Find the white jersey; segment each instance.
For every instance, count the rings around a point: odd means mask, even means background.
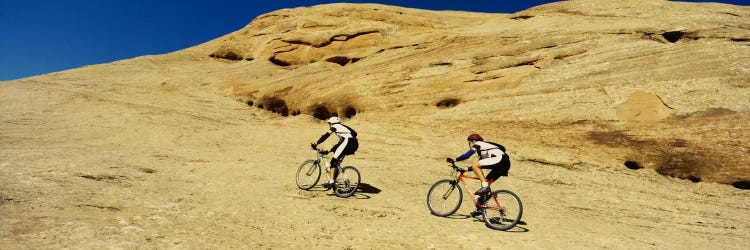
[[[336,134],[336,135],[342,139],[356,138],[352,131],[346,126],[336,123],[338,124],[333,124],[331,127],[331,131]]]
[[[489,143],[482,141],[479,141],[475,142],[473,147],[475,148],[478,155],[480,159],[492,158],[497,157],[501,157],[504,153],[497,145],[490,143]]]

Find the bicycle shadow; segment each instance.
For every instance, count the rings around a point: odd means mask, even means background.
[[[378,188],[367,183],[360,183],[358,187],[356,192],[350,197],[348,198],[359,199],[369,199],[373,197],[370,194],[377,194],[381,192],[382,190]],[[309,190],[316,190],[327,191],[329,190],[321,187],[323,186],[317,186]],[[335,194],[329,192],[328,196],[335,196]]]
[[[382,190],[367,183],[360,183],[357,190],[358,193],[362,193],[377,194],[381,192]]]
[[[507,230],[503,232],[523,233],[531,231],[527,228],[522,226],[526,226],[527,224],[525,221],[521,220],[512,228],[508,230]],[[455,219],[467,219],[474,218],[476,222],[479,222],[484,223],[484,222],[481,216],[475,216],[477,217],[472,216],[469,214],[452,214],[454,215],[447,216],[444,218]]]
[[[381,192],[382,190],[378,188],[367,183],[360,183],[357,190],[353,196],[351,196],[352,198],[359,199],[369,199],[373,197],[369,194],[377,194]]]

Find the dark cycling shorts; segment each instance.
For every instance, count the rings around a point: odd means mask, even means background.
[[[496,180],[501,176],[508,176],[508,172],[510,168],[510,162],[509,157],[507,154],[503,154],[502,158],[500,162],[496,164],[487,166],[483,166],[480,168],[485,169],[492,169],[488,175],[487,174],[486,179],[495,181]]]
[[[352,155],[357,151],[358,147],[358,140],[355,138],[350,138],[348,139],[345,147],[340,155],[334,155],[334,158],[337,158],[337,160],[342,161],[344,157],[348,155]],[[334,146],[331,151],[334,152],[338,150],[342,143],[339,143]]]

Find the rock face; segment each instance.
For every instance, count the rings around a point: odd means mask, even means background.
[[[653,169],[669,169],[665,174],[730,184],[750,179],[746,129],[743,123],[748,119],[749,99],[750,31],[747,8],[720,4],[701,4],[660,1],[566,1],[532,8],[515,14],[490,14],[455,12],[434,12],[377,5],[329,5],[282,10],[260,16],[239,31],[183,52],[193,55],[227,55],[226,66],[246,69],[240,77],[224,75],[237,81],[216,83],[232,86],[228,94],[241,101],[255,103],[284,115],[307,114],[322,117],[334,112],[351,116],[360,112],[406,112],[421,120],[498,122],[502,130],[517,129],[511,124],[528,123],[560,131],[560,136],[569,137],[570,143],[555,143],[521,130],[518,143],[530,146],[540,143],[563,150],[604,147],[615,149],[616,153],[604,155],[578,150],[569,152],[585,164],[600,165],[603,157],[609,165],[634,161]],[[425,106],[442,106],[447,102],[456,106],[446,110],[425,110]],[[284,70],[283,74],[257,71],[265,67]],[[252,63],[242,62],[235,58],[253,59]]]
[[[511,173],[492,186],[517,192],[527,208],[517,233],[503,239],[503,247],[540,249],[685,248],[746,249],[750,242],[750,195],[750,91],[750,7],[710,3],[687,3],[656,0],[571,0],[539,6],[513,14],[498,14],[420,10],[373,4],[332,4],[280,10],[259,16],[242,29],[197,46],[163,55],[147,56],[0,83],[0,249],[77,248],[272,248],[276,249],[327,248],[418,249],[497,248],[497,233],[470,219],[468,201],[450,221],[430,215],[423,201],[431,184],[446,177],[445,159],[466,151],[465,136],[474,132],[507,148],[512,162]],[[298,164],[313,154],[308,145],[328,129],[322,121],[335,113],[359,132],[360,150],[344,162],[359,167],[364,188],[351,199],[336,199],[319,190],[300,191],[291,180]]]
[[[660,121],[671,117],[674,115],[675,111],[664,104],[662,100],[658,96],[644,92],[638,91],[632,94],[628,99],[617,107],[617,116],[619,120],[628,121]]]

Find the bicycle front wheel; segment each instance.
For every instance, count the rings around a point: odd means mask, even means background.
[[[361,179],[359,171],[355,167],[347,166],[340,169],[336,177],[334,184],[334,194],[339,197],[343,198],[347,198],[355,193],[359,185]]]
[[[427,204],[428,208],[433,215],[444,217],[451,215],[457,211],[461,204],[463,196],[461,189],[456,180],[446,179],[439,181],[432,186],[428,192],[427,197]]]
[[[512,228],[520,222],[523,210],[522,204],[520,198],[513,192],[506,190],[498,190],[491,193],[489,198],[484,203],[484,207],[482,211],[485,223],[490,228],[504,231]]]
[[[304,190],[308,190],[315,186],[319,180],[321,175],[321,168],[320,163],[313,160],[306,160],[298,167],[296,175],[296,183],[299,188]]]

